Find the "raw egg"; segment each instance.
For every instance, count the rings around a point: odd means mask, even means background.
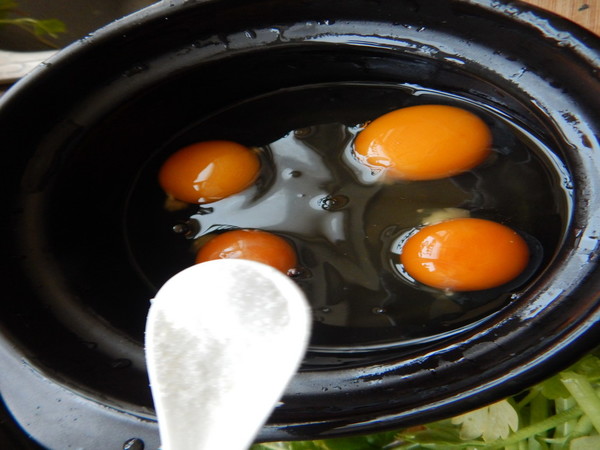
[[[377,170],[385,170],[387,176],[395,179],[412,180],[428,180],[449,177],[471,169],[483,162],[489,154],[492,141],[492,134],[486,123],[476,115],[462,108],[443,105],[419,105],[399,109],[380,116],[367,125],[355,138],[354,149],[357,159],[367,166]]]
[[[252,260],[269,265],[286,274],[297,265],[296,253],[292,246],[283,238],[275,234],[259,230],[240,229],[222,233],[217,235],[202,246],[196,255],[196,263],[202,263],[210,260],[232,258]]]
[[[400,261],[407,273],[418,282],[436,288],[454,291],[471,291],[489,289],[505,284],[520,275],[528,264],[530,252],[527,243],[519,234],[507,226],[488,220],[473,218],[459,218],[445,221],[425,227],[407,239],[400,254]]]
[[[235,142],[219,140],[196,143],[185,147],[170,156],[161,167],[158,177],[162,189],[169,195],[183,202],[199,204],[208,203],[219,200],[242,191],[251,185],[257,179],[260,169],[260,161],[256,153],[249,148]]]

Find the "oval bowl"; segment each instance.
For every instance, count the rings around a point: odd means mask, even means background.
[[[3,211],[1,247],[7,263],[2,273],[5,300],[0,304],[3,373],[0,386],[10,411],[32,437],[46,446],[121,444],[135,435],[151,447],[159,444],[143,357],[143,329],[148,303],[161,279],[185,266],[167,259],[168,272],[149,280],[138,255],[131,255],[131,219],[137,216],[128,203],[140,170],[159,149],[170,146],[202,120],[215,125],[211,132],[232,133],[229,127],[210,118],[221,115],[236,121],[236,137],[255,142],[271,142],[287,130],[337,120],[356,123],[395,107],[381,87],[400,86],[435,90],[510,118],[550,150],[565,197],[566,212],[559,239],[540,272],[512,295],[511,301],[465,327],[398,345],[312,345],[303,366],[256,440],[263,441],[326,438],[419,424],[457,414],[514,394],[571,363],[597,344],[600,330],[598,250],[600,227],[600,84],[598,79],[600,39],[560,17],[515,1],[348,0],[334,1],[219,0],[160,3],[120,20],[67,47],[10,89],[0,102],[0,127],[3,131]],[[378,102],[359,103],[372,94]],[[30,417],[37,407],[46,412]]]

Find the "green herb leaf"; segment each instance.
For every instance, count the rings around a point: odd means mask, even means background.
[[[16,14],[17,3],[10,0],[0,0],[0,25],[9,25],[18,27],[32,34],[39,40],[47,45],[54,46],[51,42],[47,41],[45,37],[57,38],[59,34],[66,31],[66,27],[64,23],[57,19],[43,19],[43,20],[20,16],[16,17],[11,16]]]
[[[511,404],[506,399],[485,407],[456,417],[450,421],[454,424],[461,425],[459,437],[464,440],[470,440],[482,437],[484,442],[488,442],[508,437],[511,430],[516,431],[519,425],[519,418],[517,413]]]
[[[391,432],[345,438],[298,442],[264,444],[255,446],[251,450],[442,450],[476,450],[480,448],[488,450],[498,449],[513,450],[595,450],[600,448],[600,370],[599,347],[566,370],[540,383],[513,397],[451,419]]]
[[[62,33],[66,31],[66,27],[64,23],[57,19],[46,19],[44,20],[38,20],[33,23],[33,27],[34,33],[38,36],[48,35],[54,38],[58,37],[58,34]]]
[[[588,378],[583,375],[570,371],[560,373],[560,378],[562,382],[578,404],[591,421],[591,422],[596,429],[600,434],[600,399],[596,393],[594,388]]]
[[[596,450],[600,449],[600,436],[596,435],[597,436],[591,436],[581,437],[573,440],[569,448],[571,450]]]

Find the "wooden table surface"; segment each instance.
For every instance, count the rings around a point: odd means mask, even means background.
[[[600,35],[600,0],[523,0],[526,2],[546,9],[568,18],[574,22]]]

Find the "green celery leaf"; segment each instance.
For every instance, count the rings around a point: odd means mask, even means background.
[[[66,26],[62,21],[55,19],[47,19],[43,20],[36,20],[33,24],[33,30],[35,35],[40,36],[48,35],[52,37],[57,37],[58,34],[66,31]]]
[[[594,436],[588,436],[577,438],[572,441],[570,445],[569,450],[596,450],[600,449],[600,435],[596,435]]]
[[[589,354],[585,356],[572,366],[571,370],[583,375],[591,381],[600,380],[600,358],[593,354]]]
[[[40,20],[28,17],[24,17],[22,13],[16,14],[17,3],[11,0],[0,0],[0,26],[5,25],[10,25],[18,27],[32,34],[40,41],[50,46],[56,46],[52,43],[45,40],[46,35],[52,38],[57,38],[59,34],[66,31],[66,27],[64,23],[57,19],[46,19]]]
[[[556,400],[560,398],[566,398],[570,397],[570,394],[558,376],[554,376],[546,380],[541,383],[541,393],[547,398],[551,400]]]
[[[600,433],[600,399],[596,393],[594,387],[587,377],[578,373],[570,371],[566,371],[560,373],[560,378],[562,382],[569,391],[583,411],[588,416],[596,430]]]

